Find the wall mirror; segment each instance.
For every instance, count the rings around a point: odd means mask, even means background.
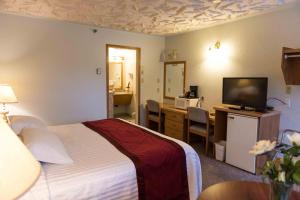
[[[185,91],[185,74],[186,62],[184,61],[175,61],[173,62],[165,62],[164,67],[164,98],[173,99],[176,97],[183,95]]]
[[[109,65],[109,83],[110,89],[121,90],[123,87],[123,63],[121,62],[110,62]]]

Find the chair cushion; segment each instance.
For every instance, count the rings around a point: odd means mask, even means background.
[[[148,119],[152,121],[159,122],[159,116],[153,114],[149,114],[148,117]]]
[[[204,125],[194,124],[196,125],[192,125],[189,127],[190,131],[197,132],[206,132],[207,130],[206,126]]]

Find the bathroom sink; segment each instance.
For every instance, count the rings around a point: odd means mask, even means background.
[[[114,94],[117,95],[122,95],[127,94],[132,95],[132,93],[131,92],[123,91],[115,91]]]
[[[120,105],[130,105],[131,103],[132,98],[133,94],[131,92],[121,91],[116,91],[118,92],[114,92],[114,104],[115,106]]]

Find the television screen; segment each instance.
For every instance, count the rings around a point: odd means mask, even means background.
[[[245,107],[245,106],[254,108],[257,110],[263,110],[266,108],[267,94],[268,82],[268,78],[262,77],[260,78],[223,78],[223,89],[222,102],[225,104],[237,105],[238,106]]]

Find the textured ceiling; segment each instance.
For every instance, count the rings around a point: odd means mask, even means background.
[[[41,17],[79,23],[95,26],[136,32],[140,32],[148,34],[163,35],[185,32],[202,28],[208,26],[221,23],[256,14],[263,13],[289,3],[300,0],[0,0],[0,12],[11,13],[20,15]]]

